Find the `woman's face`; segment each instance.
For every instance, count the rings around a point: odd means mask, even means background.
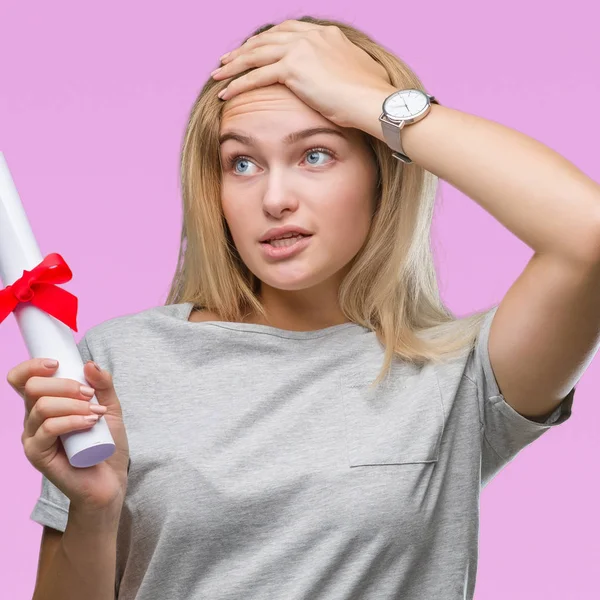
[[[341,282],[351,261],[363,245],[370,228],[377,174],[375,161],[359,130],[339,127],[306,105],[285,86],[277,84],[242,93],[225,102],[220,129],[220,138],[232,133],[254,139],[254,144],[226,138],[220,145],[222,171],[222,207],[236,247],[244,263],[262,283],[261,290],[268,286],[274,290],[300,291],[317,286],[331,297]],[[260,240],[269,229],[290,224],[297,225],[313,233],[308,245],[293,257],[275,259],[265,255]],[[290,134],[315,127],[328,127],[342,134],[318,133],[287,144],[285,138]]]

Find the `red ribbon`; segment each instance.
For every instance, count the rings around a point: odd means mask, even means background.
[[[78,300],[76,296],[65,290],[54,285],[69,281],[72,277],[72,272],[60,254],[56,253],[51,253],[38,265],[30,271],[24,270],[23,275],[12,284],[0,291],[0,323],[21,303],[28,302],[64,323],[77,333],[76,321],[78,306]]]

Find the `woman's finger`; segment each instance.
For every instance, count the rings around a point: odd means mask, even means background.
[[[272,85],[278,83],[285,84],[286,74],[282,61],[277,61],[276,63],[267,65],[256,69],[233,81],[223,90],[217,95],[223,100],[227,100],[238,94],[249,90]]]
[[[322,25],[292,19],[288,19],[270,28],[266,31],[261,33],[257,37],[269,32],[278,31],[297,31],[295,32],[307,31],[313,29],[323,29],[327,27]]]
[[[91,408],[91,403],[85,399],[85,401],[64,397],[42,396],[36,403],[25,423],[24,434],[25,438],[33,437],[45,420],[57,417],[65,417],[71,415],[84,416],[96,414]],[[78,417],[75,422],[82,420]]]
[[[284,45],[290,43],[297,34],[290,32],[271,32],[270,30],[247,40],[242,45],[230,52],[224,57],[222,57],[221,62],[224,65],[232,62],[239,57],[245,54],[252,52],[256,49],[268,45]]]
[[[32,376],[43,376],[50,377],[56,370],[58,365],[57,361],[53,366],[46,366],[46,361],[52,361],[55,359],[43,358],[34,358],[21,362],[10,370],[7,375],[7,381],[12,388],[23,398],[24,387],[28,379]]]
[[[26,413],[30,413],[38,400],[42,396],[57,396],[68,397],[80,400],[89,400],[93,394],[83,394],[81,384],[73,379],[63,378],[54,378],[34,376],[29,378],[25,384],[23,396],[25,401]]]
[[[218,80],[227,79],[252,68],[260,68],[273,63],[280,61],[285,54],[286,47],[281,45],[265,45],[243,53],[227,64],[216,71],[213,71],[212,75],[213,79]]]
[[[55,446],[58,437],[75,431],[88,429],[94,426],[98,419],[98,415],[81,415],[74,414],[66,416],[52,417],[44,421],[33,436],[22,436],[22,442],[26,456],[32,465],[37,468],[40,460]]]
[[[229,63],[243,53],[254,49],[254,48],[268,44],[288,44],[296,39],[299,33],[304,34],[309,31],[326,29],[326,27],[321,25],[294,20],[287,20],[247,39],[242,45],[220,57],[221,64],[225,64]]]

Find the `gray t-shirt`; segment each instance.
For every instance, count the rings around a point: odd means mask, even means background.
[[[570,417],[575,387],[545,424],[529,421],[511,408],[499,393],[487,352],[489,328],[497,307],[490,310],[474,348],[449,364],[419,368],[395,359],[391,376],[376,392],[368,389],[382,365],[384,349],[372,331],[351,322],[315,331],[289,331],[257,324],[188,321],[192,303],[156,307],[108,320],[89,329],[78,345],[83,359],[92,359],[111,372],[122,406],[131,456],[127,494],[119,528],[115,590],[121,600],[383,600],[471,600],[477,571],[480,491],[525,446]],[[41,494],[30,519],[64,532],[70,500],[43,477]]]

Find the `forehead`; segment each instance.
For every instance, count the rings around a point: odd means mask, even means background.
[[[320,113],[307,105],[285,86],[281,84],[275,84],[240,93],[224,103],[220,126],[219,136],[232,131],[265,140],[271,138],[277,142],[282,140],[293,131],[323,127],[340,131],[349,143],[354,144],[359,141],[355,130],[339,127]]]
[[[332,122],[307,105],[285,86],[280,84],[270,86],[262,87],[240,93],[224,103],[220,126],[221,132],[229,125],[256,124],[265,125],[268,121],[272,125],[293,119],[296,123],[300,122],[323,126],[332,126]]]

